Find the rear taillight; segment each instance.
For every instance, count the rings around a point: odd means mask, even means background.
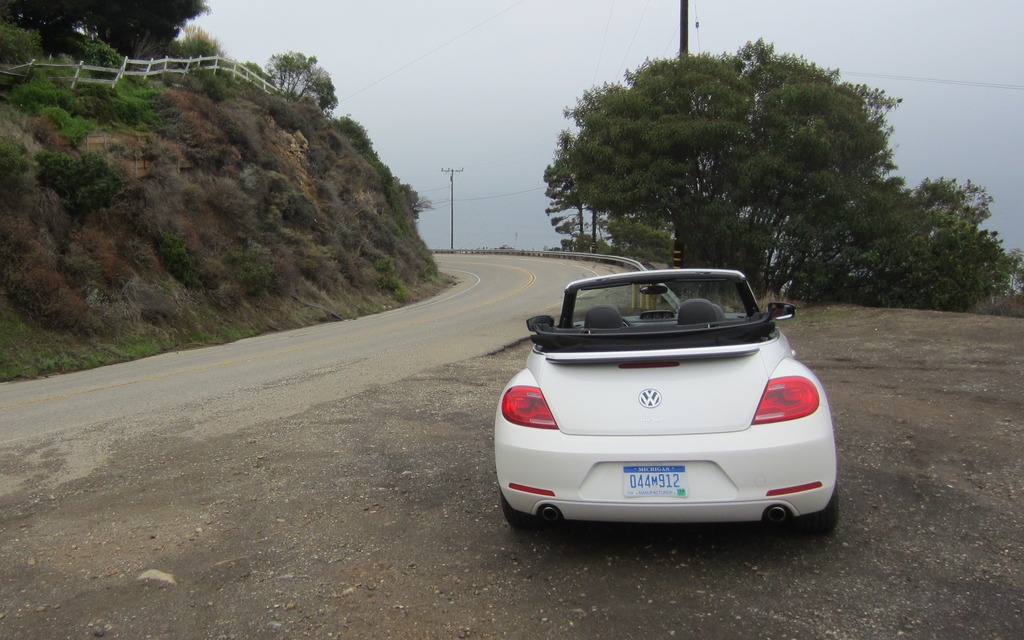
[[[753,420],[753,424],[764,424],[791,420],[804,417],[815,412],[820,405],[820,398],[816,387],[810,380],[800,377],[784,377],[770,380],[766,387]]]
[[[509,389],[502,398],[501,409],[503,417],[509,422],[523,426],[544,429],[554,429],[558,428],[540,388],[528,386],[516,386]]]

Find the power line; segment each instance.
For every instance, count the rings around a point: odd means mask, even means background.
[[[624,57],[619,69],[618,76],[622,76],[625,65],[637,36],[638,33],[645,17],[651,0],[647,0],[640,18],[635,29]]]
[[[1024,90],[1024,86],[999,83],[993,83],[930,78],[894,75],[853,72],[842,72],[843,76],[865,77],[927,83],[950,85],[1021,91]]]
[[[355,92],[340,100],[339,103],[345,102],[395,75],[463,37],[489,23],[520,5],[526,2],[526,0],[520,0],[520,1],[467,30],[425,53],[404,65]]]
[[[603,57],[604,50],[607,42],[608,34],[613,14],[615,4],[614,0],[611,1],[603,39],[593,79],[591,84],[596,86],[598,75]]]
[[[494,199],[507,197],[544,190],[547,187],[540,187],[516,192],[504,194],[482,197],[461,199],[460,201],[476,201]]]
[[[489,196],[470,198],[460,198],[458,202],[469,202],[496,199],[536,192],[546,189],[546,187],[539,187],[536,188],[509,193]],[[446,204],[449,200],[435,201],[433,204]]]

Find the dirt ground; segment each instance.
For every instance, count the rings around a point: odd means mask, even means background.
[[[0,495],[0,638],[547,638],[1024,638],[1024,516],[1024,320],[954,314],[821,306],[782,326],[800,357],[821,376],[831,401],[840,449],[841,522],[833,535],[818,538],[758,524],[698,526],[571,524],[539,533],[508,529],[498,508],[492,458],[491,426],[498,393],[525,358],[527,344],[406,379],[399,389],[374,389],[349,401],[323,405],[303,415],[205,439],[186,421],[169,417],[166,430],[143,441],[115,428],[102,437],[114,463],[76,480],[58,481],[71,440],[25,442],[0,450],[0,471],[13,490]]]

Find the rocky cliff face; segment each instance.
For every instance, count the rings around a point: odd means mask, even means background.
[[[0,109],[0,137],[25,160],[19,170],[0,173],[4,195],[0,202],[0,303],[10,321],[95,339],[149,336],[166,349],[183,341],[221,339],[332,318],[348,317],[399,304],[441,285],[436,266],[414,227],[418,195],[396,179],[376,155],[364,130],[352,120],[326,118],[315,105],[261,94],[216,101],[185,87],[170,87],[152,94],[153,126],[127,130],[112,118],[76,144],[70,141],[53,113]]]

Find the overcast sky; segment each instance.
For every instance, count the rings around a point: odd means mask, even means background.
[[[552,159],[559,131],[570,127],[562,112],[594,85],[622,81],[624,70],[637,68],[645,59],[675,56],[679,49],[680,0],[289,0],[207,0],[211,11],[196,22],[219,41],[229,58],[266,64],[272,54],[295,51],[316,57],[332,77],[340,103],[335,113],[349,115],[367,128],[377,152],[397,177],[436,203],[434,210],[421,213],[420,233],[430,248],[445,249],[451,242],[450,180],[444,169],[463,169],[455,177],[454,247],[459,248],[512,246],[527,249],[559,246],[545,211],[543,172]],[[859,0],[690,0],[690,51],[694,53],[734,53],[747,42],[763,38],[780,52],[798,55],[821,66],[842,71],[845,80],[878,88],[904,101],[889,117],[899,173],[914,187],[924,178],[955,178],[984,186],[995,200],[987,227],[1000,233],[1006,249],[1024,248],[1024,125],[1024,47],[1019,45],[1024,9],[1020,0]]]

